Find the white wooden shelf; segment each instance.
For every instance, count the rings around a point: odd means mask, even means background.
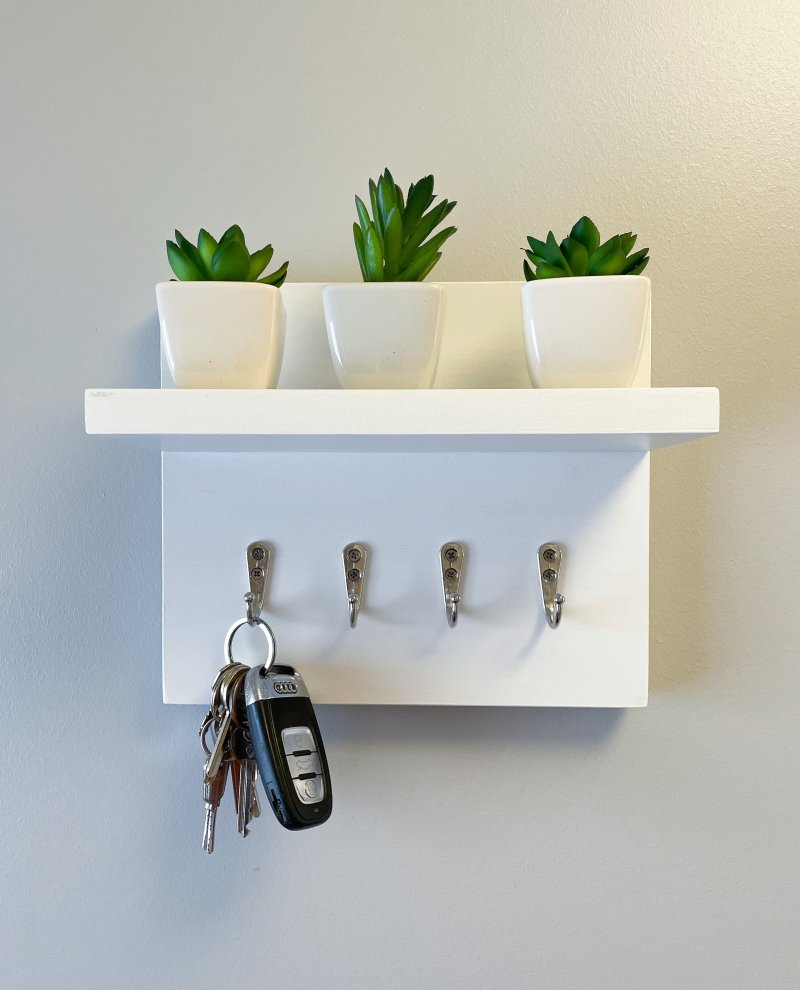
[[[529,386],[521,328],[520,283],[443,283],[445,314],[434,390],[338,390],[325,329],[321,284],[286,283],[281,289],[287,315],[286,343],[277,390],[176,390],[162,355],[162,389],[90,389],[84,398],[87,433],[143,444],[161,452],[163,541],[163,697],[169,703],[208,704],[209,687],[220,665],[224,632],[242,613],[246,586],[245,547],[258,539],[274,548],[263,616],[274,628],[282,661],[297,666],[318,704],[510,705],[637,707],[648,703],[650,450],[718,433],[720,397],[716,388],[651,388],[649,323],[633,389],[536,390]],[[541,603],[537,549],[545,541],[564,547],[564,617],[556,632],[547,627]],[[442,595],[439,549],[448,540],[464,544],[466,557],[459,625],[448,627]],[[357,628],[350,629],[341,549],[353,540],[366,544],[370,556]],[[253,664],[263,658],[263,640],[250,641],[244,628],[236,657]]]
[[[507,451],[646,451],[715,434],[719,429],[719,392],[714,388],[548,389],[502,389],[360,390],[303,389],[251,390],[87,389],[85,402],[86,432],[146,443],[166,451],[246,452],[251,451]]]

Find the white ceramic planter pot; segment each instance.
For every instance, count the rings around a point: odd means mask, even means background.
[[[162,338],[168,363],[177,388],[274,388],[277,382],[283,357],[285,330],[285,312],[280,291],[273,287],[258,283],[199,281],[172,281],[157,283],[156,294]]]
[[[649,278],[642,276],[620,275],[553,278],[528,282],[522,288],[523,331],[529,375],[533,386],[549,388],[596,387],[629,387],[632,383],[642,355],[650,311],[651,286]]]
[[[438,361],[443,304],[443,293],[439,285],[413,282],[353,283],[324,286],[323,299],[328,339],[334,366],[339,383],[343,388],[428,388],[432,386]]]

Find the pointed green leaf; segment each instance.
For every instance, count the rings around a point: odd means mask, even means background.
[[[583,216],[573,227],[569,236],[580,242],[586,249],[590,257],[600,244],[600,236],[597,228],[588,216]]]
[[[205,280],[207,276],[198,268],[180,248],[175,242],[167,239],[166,243],[168,259],[171,267],[174,273],[179,280],[184,281]]]
[[[242,241],[235,237],[230,237],[226,243],[223,237],[213,257],[211,267],[211,276],[214,280],[223,281],[246,281],[250,270],[250,255]]]
[[[527,241],[533,253],[542,258],[546,258],[548,251],[546,244],[544,242],[532,237],[528,236]]]
[[[248,281],[255,281],[264,271],[271,260],[274,252],[271,245],[264,246],[264,248],[250,256],[250,265],[248,275]]]
[[[404,268],[399,273],[396,277],[395,281],[417,281],[424,277],[430,269],[430,262],[438,253],[434,245],[432,248],[424,249],[415,255],[414,259]]]
[[[545,245],[547,252],[545,256],[548,263],[553,266],[562,268],[566,275],[572,275],[570,267],[560,247],[556,241],[552,231],[549,231]]]
[[[616,235],[598,247],[590,256],[588,274],[596,274],[596,268],[604,262],[606,258],[612,255],[615,251],[619,250],[619,245],[618,236]]]
[[[621,274],[626,262],[626,257],[622,251],[617,248],[610,253],[606,255],[598,262],[593,265],[590,274],[597,276]]]
[[[626,255],[630,254],[638,236],[630,232],[623,234],[619,235],[619,242],[620,248]]]
[[[368,281],[365,259],[365,244],[364,235],[362,230],[358,223],[353,222],[353,231],[354,239],[359,265],[364,281]]]
[[[377,195],[380,214],[380,226],[384,233],[384,240],[390,212],[396,205],[394,189],[394,182],[387,180],[386,176],[381,176],[377,185]]]
[[[208,277],[208,272],[199,251],[197,247],[186,238],[176,229],[175,231],[176,241],[180,249],[189,259],[196,268],[202,273],[204,277]]]
[[[402,219],[399,210],[393,206],[389,212],[384,234],[384,278],[391,281],[397,272],[399,263],[403,231]]]
[[[429,263],[417,277],[416,281],[421,282],[424,280],[442,257],[441,253],[436,253],[430,261]]]
[[[397,206],[402,218],[402,215],[404,211],[404,201],[403,192],[400,186],[395,183],[395,198]]]
[[[431,209],[419,222],[409,237],[405,230],[406,238],[401,255],[400,264],[402,268],[410,263],[416,251],[425,239],[449,214],[456,205],[456,201],[450,202],[444,200]]]
[[[365,239],[365,262],[369,281],[382,281],[384,280],[382,247],[375,224],[371,223],[368,229],[367,235]]]
[[[457,230],[456,226],[451,226],[441,231],[422,244],[419,252],[428,251],[432,248],[439,250],[446,240],[454,234]]]
[[[532,281],[536,279],[536,276],[529,263],[526,258],[523,261],[523,271],[527,282],[528,281]]]
[[[245,237],[241,227],[235,224],[228,228],[224,233],[220,239],[219,244],[220,247],[229,242],[230,240],[235,239],[239,240],[243,245],[245,242]]]
[[[622,270],[621,274],[629,274],[640,265],[643,260],[647,257],[648,249],[644,247],[627,258]]]
[[[201,229],[198,236],[198,242],[197,246],[207,273],[210,273],[211,261],[214,253],[218,246],[216,239],[205,229]]]
[[[362,232],[365,237],[370,225],[370,218],[366,207],[360,197],[356,196],[355,199],[357,212],[358,214]]]
[[[536,278],[539,279],[561,277],[566,277],[567,273],[562,268],[549,264],[544,264],[537,267],[536,272]]]
[[[285,282],[288,270],[289,262],[286,261],[275,271],[267,276],[259,279],[257,281],[263,284],[271,285],[278,288]]]
[[[407,239],[433,200],[434,175],[428,175],[420,180],[409,191],[403,216],[404,235]]]
[[[588,269],[589,255],[584,245],[579,241],[570,236],[563,241],[561,247],[562,252],[574,276],[583,276],[587,274]]]
[[[175,229],[175,241],[184,253],[187,253],[185,249],[187,244],[188,245],[192,246],[188,240],[179,230]]]
[[[644,269],[647,265],[650,259],[649,256],[644,258],[641,262],[632,269],[625,274],[637,275],[641,274]]]
[[[546,259],[531,251],[525,251],[525,253],[530,262],[531,262],[535,265],[546,264]]]
[[[375,226],[379,223],[380,213],[378,203],[377,185],[371,178],[369,181],[369,189],[372,212]],[[378,234],[381,245],[382,245],[382,232],[376,227],[376,233]],[[369,224],[365,233],[365,238],[366,240],[369,228]]]

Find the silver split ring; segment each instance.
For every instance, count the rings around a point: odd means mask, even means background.
[[[248,625],[262,629],[267,642],[268,649],[267,658],[262,666],[265,673],[274,663],[276,655],[276,645],[274,633],[270,627],[264,620],[257,618],[251,621],[247,618],[242,618],[234,623],[230,628],[225,638],[224,649],[224,656],[228,663],[235,663],[232,653],[233,640],[236,633],[241,627]]]

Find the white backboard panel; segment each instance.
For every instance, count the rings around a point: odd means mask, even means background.
[[[280,658],[300,669],[317,703],[641,707],[647,700],[649,453],[163,453],[164,619],[164,698],[173,703],[207,703],[208,688],[221,661],[223,639],[230,624],[245,613],[241,597],[247,589],[245,547],[254,540],[267,540],[274,551],[264,616],[276,633]],[[558,541],[566,549],[561,589],[566,597],[563,622],[556,631],[547,627],[540,600],[536,550],[545,541]],[[463,542],[467,552],[461,618],[454,630],[446,624],[438,550],[447,541]],[[356,629],[350,630],[340,551],[350,541],[366,543],[370,554],[364,601]],[[245,662],[257,661],[243,637],[236,641]]]

